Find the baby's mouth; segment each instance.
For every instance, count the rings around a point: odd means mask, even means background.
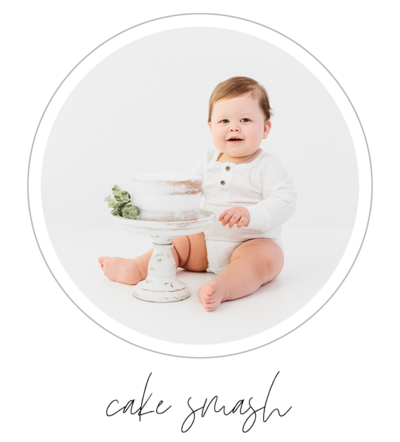
[[[242,139],[235,137],[233,137],[227,140],[232,143],[237,143],[241,141],[242,141]]]

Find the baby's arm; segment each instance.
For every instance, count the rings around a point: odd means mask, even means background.
[[[292,180],[277,158],[271,156],[266,160],[262,171],[261,188],[263,198],[259,203],[249,206],[236,206],[222,212],[219,218],[223,226],[227,225],[231,229],[236,223],[238,227],[246,227],[257,230],[264,231],[271,229],[283,224],[293,215],[296,204],[296,193],[293,186]]]
[[[264,231],[271,229],[283,224],[290,219],[295,210],[297,196],[293,184],[293,180],[276,157],[272,156],[266,159],[262,173],[262,189],[263,199],[257,204],[247,207],[250,214],[250,220],[248,228]]]

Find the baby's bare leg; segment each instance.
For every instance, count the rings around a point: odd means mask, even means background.
[[[261,286],[271,281],[277,277],[282,270],[284,259],[282,250],[274,241],[264,238],[259,238],[244,242],[235,249],[230,259],[230,263],[221,273],[201,287],[198,292],[198,296],[207,311],[213,311],[219,306],[221,302],[237,299],[252,294]]]
[[[148,265],[152,254],[153,248],[144,254],[134,259],[127,259],[115,257],[100,257],[98,260],[104,273],[110,280],[124,284],[135,285],[147,277],[148,269]],[[199,271],[206,270],[207,266],[207,258],[204,235],[202,234],[188,236],[176,237],[173,242],[172,252],[177,266],[193,271]]]

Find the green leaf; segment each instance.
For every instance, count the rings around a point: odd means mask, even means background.
[[[119,202],[123,203],[127,203],[130,202],[130,194],[126,191],[122,190],[119,192],[114,194],[115,199]]]
[[[136,206],[130,204],[126,204],[122,209],[122,216],[125,218],[132,219],[136,219],[140,212],[139,208]]]

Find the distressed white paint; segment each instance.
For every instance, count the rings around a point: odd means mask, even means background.
[[[135,297],[142,300],[152,302],[160,302],[167,303],[180,301],[186,299],[191,295],[186,285],[179,281],[176,277],[176,264],[171,249],[173,238],[176,236],[181,236],[190,235],[203,232],[210,226],[215,219],[215,213],[200,210],[199,220],[166,222],[158,221],[132,220],[119,217],[114,217],[115,221],[124,229],[132,233],[148,235],[152,236],[154,248],[149,264],[148,277],[135,286],[134,293]]]
[[[203,232],[209,227],[215,219],[215,214],[212,212],[208,212],[200,209],[199,214],[199,219],[186,221],[163,221],[133,220],[115,216],[114,219],[123,229],[136,234],[145,234],[143,235],[166,237],[171,236],[173,237],[178,236],[191,235]]]

